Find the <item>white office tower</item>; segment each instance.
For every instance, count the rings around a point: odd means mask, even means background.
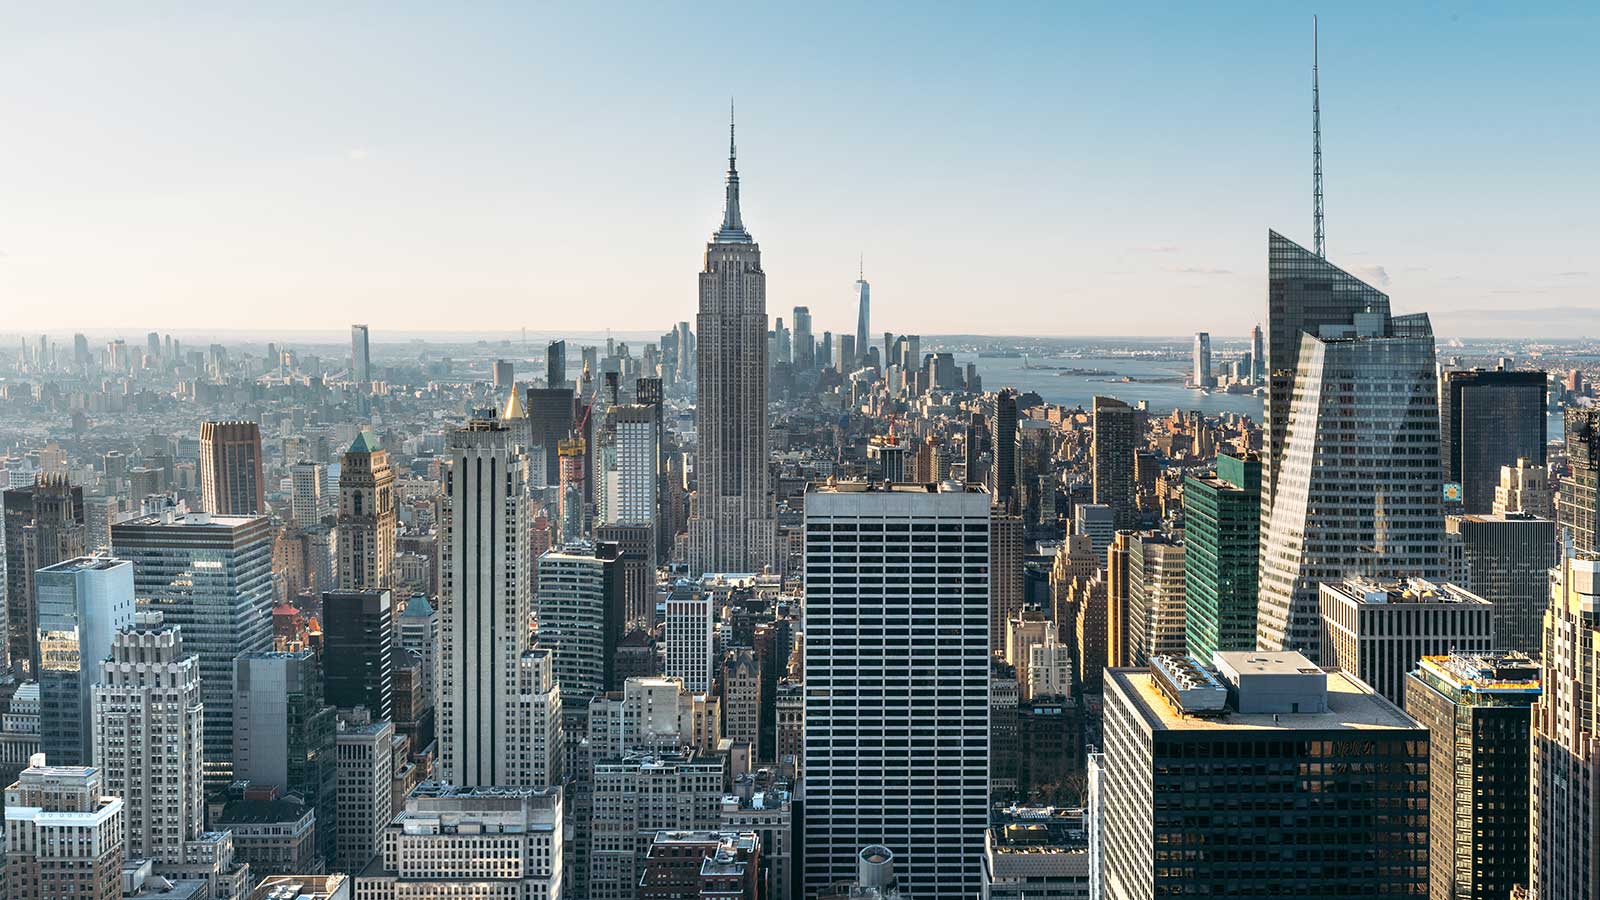
[[[440,618],[442,659],[438,734],[444,779],[464,787],[511,785],[504,747],[517,728],[512,718],[516,707],[504,701],[517,693],[520,661],[530,642],[530,567],[525,555],[528,506],[524,500],[525,458],[504,425],[494,420],[475,420],[448,435],[447,450],[450,465],[442,514]]]
[[[562,900],[564,814],[561,789],[459,788],[439,781],[420,784],[379,837],[379,858],[354,876],[356,900],[441,900],[445,898],[484,900]]]
[[[719,754],[705,755],[692,751],[684,753],[640,754],[594,761],[592,839],[589,879],[589,900],[635,900],[646,855],[658,831],[709,830],[719,827],[727,758]]]
[[[665,664],[665,675],[682,679],[685,689],[693,693],[703,693],[710,690],[714,668],[716,607],[714,594],[709,591],[696,591],[686,582],[679,582],[667,598],[665,626],[667,648]]]
[[[291,522],[295,527],[306,528],[319,524],[323,516],[333,513],[333,505],[327,491],[326,468],[318,463],[301,460],[290,467],[291,479]]]
[[[805,498],[805,891],[808,896],[854,875],[850,864],[862,846],[884,844],[895,854],[901,887],[918,900],[968,899],[978,892],[988,813],[989,739],[989,494],[980,485],[883,485],[860,482],[809,486]]]
[[[536,647],[525,652],[519,661],[517,691],[509,700],[515,707],[513,718],[515,730],[503,749],[510,783],[540,789],[561,784],[566,750],[563,729],[563,710],[559,686],[555,679],[552,650]]]
[[[600,482],[597,494],[597,523],[602,524],[654,524],[657,510],[657,489],[659,481],[659,457],[654,407],[642,405],[613,406],[607,415],[605,434],[600,447]]]
[[[1358,575],[1373,578],[1419,577],[1438,582],[1445,574],[1438,406],[1434,337],[1426,314],[1391,317],[1384,312],[1355,313],[1353,325],[1322,325],[1318,334],[1302,333],[1274,498],[1262,538],[1257,645],[1262,650],[1299,650],[1315,660],[1319,654],[1318,584]]]
[[[543,553],[537,561],[539,589],[536,606],[539,645],[553,651],[553,675],[561,693],[563,712],[572,733],[579,736],[591,699],[607,690],[614,678],[616,645],[621,636],[623,592],[617,544],[579,542]]]
[[[336,741],[337,802],[336,807],[336,866],[341,871],[358,872],[378,854],[378,837],[393,816],[394,803],[393,740],[395,732],[391,721],[379,721],[347,725],[341,721]]]
[[[5,789],[3,846],[5,871],[4,896],[9,900],[114,900],[121,895],[119,876],[124,856],[124,802],[105,793],[103,774],[98,768],[47,765],[45,756],[37,753],[15,782]]]
[[[99,663],[99,680],[93,691],[95,759],[104,776],[106,793],[124,800],[127,858],[151,860],[155,873],[166,877],[203,878],[209,883],[211,899],[244,896],[252,883],[247,864],[235,863],[231,832],[204,832],[203,709],[199,657],[185,651],[179,628],[141,621],[139,625],[116,634],[109,658]]]
[[[697,492],[688,526],[690,572],[758,572],[774,562],[776,530],[768,467],[768,362],[765,275],[761,267],[760,249],[742,223],[739,187],[730,122],[730,152],[723,224],[706,246],[703,268],[699,276],[696,365]]]

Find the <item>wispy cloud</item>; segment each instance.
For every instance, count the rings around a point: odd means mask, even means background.
[[[1453,317],[1505,321],[1526,321],[1530,320],[1575,317],[1591,317],[1600,316],[1600,308],[1576,306],[1551,306],[1538,308],[1487,308],[1455,310],[1449,314]]]
[[[1391,280],[1390,276],[1385,267],[1381,265],[1371,265],[1355,267],[1356,274],[1366,281],[1379,287],[1389,287]]]
[[[350,161],[361,162],[370,158],[372,152],[369,148],[361,147],[347,149],[347,157]]]
[[[1144,254],[1168,254],[1178,252],[1180,248],[1175,245],[1158,245],[1156,246],[1145,246],[1132,248],[1132,252]]]
[[[1497,295],[1535,295],[1549,293],[1544,289],[1493,289],[1489,293]]]
[[[1567,271],[1555,273],[1555,277],[1562,278],[1580,278],[1589,276],[1592,273],[1585,271],[1578,271]]]

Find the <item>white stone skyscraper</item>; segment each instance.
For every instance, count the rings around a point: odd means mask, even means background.
[[[442,656],[438,732],[444,778],[461,787],[513,786],[503,748],[515,729],[513,699],[518,693],[520,660],[530,644],[530,567],[526,555],[527,505],[525,498],[526,458],[507,427],[495,420],[475,420],[448,435],[447,450],[450,466],[442,515],[440,616]]]
[[[699,276],[699,310],[697,318],[697,493],[689,526],[689,567],[692,575],[708,572],[758,572],[773,562],[776,529],[769,487],[767,412],[767,328],[765,274],[761,268],[760,249],[742,223],[732,123],[724,221],[705,249],[704,267]]]
[[[1299,650],[1314,659],[1319,655],[1318,585],[1358,575],[1373,578],[1421,577],[1436,582],[1445,576],[1442,493],[1434,337],[1426,314],[1392,317],[1382,310],[1354,313],[1351,325],[1322,323],[1317,334],[1302,332],[1276,482],[1276,495],[1263,527],[1257,641],[1260,650]]]
[[[805,496],[804,896],[854,876],[854,858],[865,845],[881,844],[893,850],[902,889],[919,900],[978,897],[989,802],[989,708],[990,496],[981,486],[844,483],[809,486]]]

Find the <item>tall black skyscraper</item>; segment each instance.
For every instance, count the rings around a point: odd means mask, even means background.
[[[986,415],[992,458],[988,479],[988,487],[994,504],[1007,509],[1016,495],[1017,475],[1017,392],[1011,388],[1003,388],[990,401]]]
[[[324,637],[323,667],[326,704],[339,708],[368,707],[374,721],[391,719],[395,615],[390,590],[325,592],[322,596]]]
[[[526,395],[527,401],[525,406],[530,423],[533,444],[544,449],[545,485],[555,485],[559,483],[560,458],[558,452],[558,444],[569,437],[575,425],[575,410],[574,391],[569,387],[529,388]]]
[[[547,388],[560,388],[566,381],[566,340],[555,340],[548,343],[546,352]]]
[[[1488,513],[1492,507],[1502,465],[1515,466],[1519,458],[1542,465],[1546,462],[1547,425],[1546,372],[1540,371],[1473,370],[1445,372],[1440,392],[1441,454],[1445,467],[1445,481],[1461,483],[1465,513]]]

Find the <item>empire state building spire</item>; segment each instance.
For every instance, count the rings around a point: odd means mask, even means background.
[[[739,193],[739,179],[736,167],[735,123],[733,117],[733,105],[730,99],[730,135],[729,162],[726,180],[726,192],[724,220],[714,239],[716,243],[750,243],[754,240],[744,227],[741,215]]]

